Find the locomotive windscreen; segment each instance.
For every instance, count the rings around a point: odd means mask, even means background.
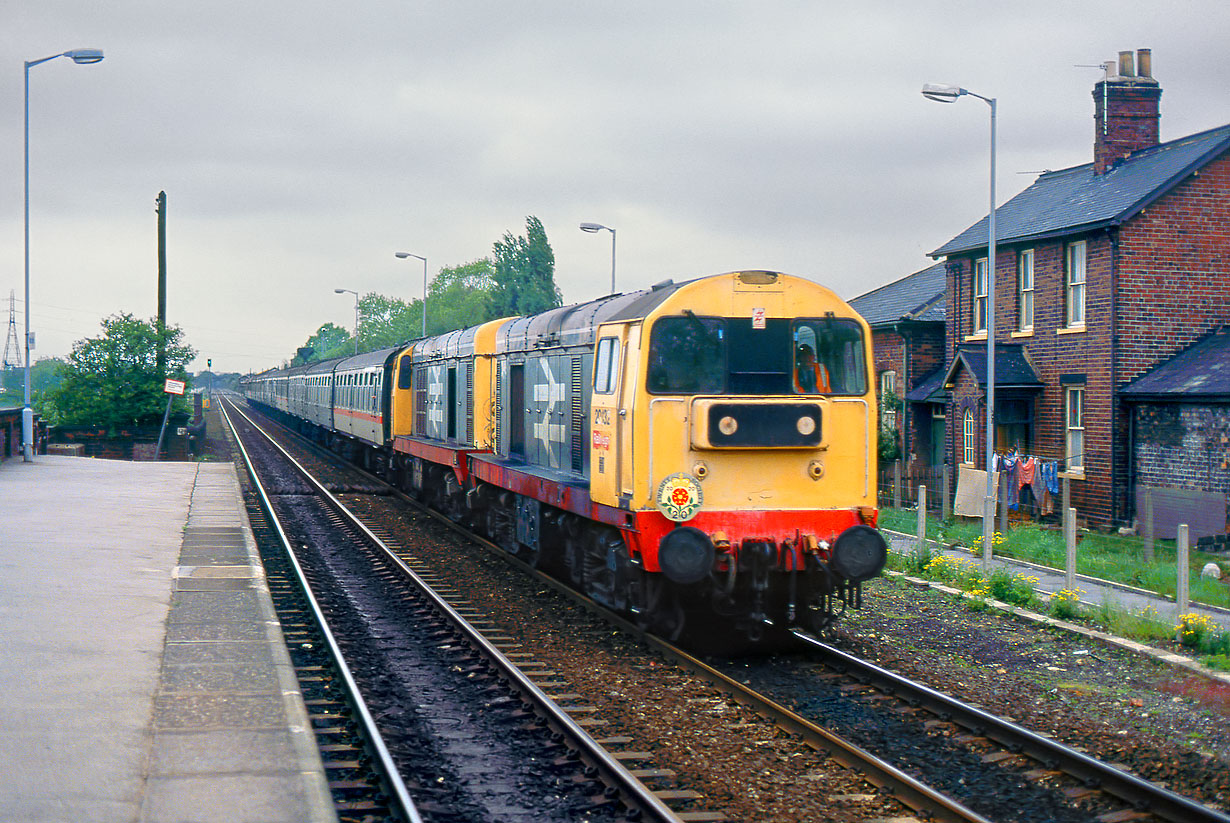
[[[690,314],[658,319],[651,332],[647,389],[654,394],[733,394],[737,395],[834,394],[861,394],[866,391],[865,356],[861,328],[855,320],[828,317],[811,319],[765,318],[758,324],[751,318],[701,317]]]

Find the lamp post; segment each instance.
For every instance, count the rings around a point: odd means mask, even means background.
[[[986,500],[984,504],[983,552],[985,567],[989,566],[992,548],[993,525],[995,493],[994,480],[995,347],[996,208],[995,187],[996,163],[996,123],[997,101],[962,88],[948,85],[924,84],[922,94],[929,99],[939,102],[952,103],[965,94],[987,102],[990,109],[990,167],[988,231],[987,290],[987,354],[986,468],[987,474]],[[990,568],[983,568],[988,574]]]
[[[22,421],[23,460],[30,463],[33,458],[33,414],[31,404],[30,356],[31,341],[30,318],[29,166],[29,71],[32,67],[60,57],[69,57],[77,64],[90,64],[99,62],[105,57],[101,49],[76,49],[36,60],[24,62],[24,182],[25,196],[24,219],[25,265],[25,347],[24,391]]]
[[[585,222],[580,224],[579,228],[588,233],[595,233],[602,230],[606,230],[610,232],[612,236],[611,259],[611,294],[614,294],[616,290],[615,267],[616,261],[616,229],[597,223]]]
[[[355,295],[355,322],[354,345],[354,352],[357,356],[358,351],[359,329],[359,295],[357,291],[341,288],[335,288],[335,293],[341,294],[348,293]]]
[[[423,261],[423,276],[424,280],[423,295],[422,328],[422,336],[426,338],[426,329],[427,315],[426,306],[427,302],[428,274],[428,263],[427,258],[413,253],[399,251],[394,253],[398,259],[414,258]]]

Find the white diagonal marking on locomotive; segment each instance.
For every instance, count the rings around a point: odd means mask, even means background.
[[[535,389],[535,399],[545,403],[541,421],[535,423],[534,428],[535,438],[541,441],[547,453],[548,465],[552,468],[559,468],[559,462],[551,446],[552,442],[563,443],[565,438],[563,425],[551,424],[551,418],[555,411],[555,406],[564,397],[564,383],[555,381],[548,359],[544,357],[539,361],[542,367],[545,384],[536,384]]]

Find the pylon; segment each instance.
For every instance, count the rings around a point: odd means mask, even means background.
[[[11,369],[22,368],[22,354],[17,335],[15,304],[15,290],[10,290],[10,313],[7,336],[0,375],[0,390],[4,390],[4,375]]]

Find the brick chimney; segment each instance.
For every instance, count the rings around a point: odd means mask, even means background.
[[[1161,87],[1151,75],[1151,49],[1140,49],[1135,55],[1130,51],[1120,52],[1118,62],[1105,63],[1106,77],[1095,85],[1092,93],[1095,105],[1094,171],[1100,175],[1133,151],[1159,144]]]

